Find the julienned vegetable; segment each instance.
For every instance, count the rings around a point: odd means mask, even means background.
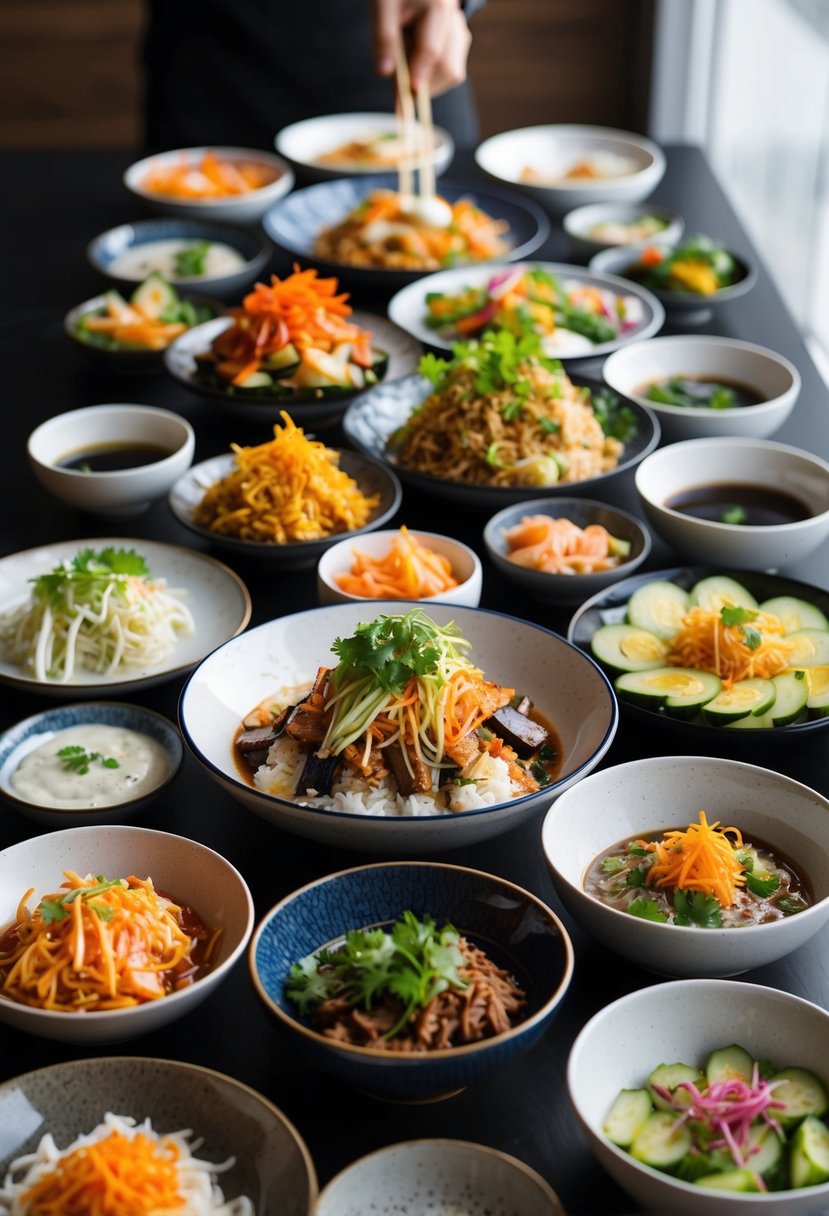
[[[742,273],[733,255],[719,242],[707,236],[699,235],[686,238],[680,245],[668,250],[650,245],[627,270],[626,275],[651,288],[704,295],[710,295],[740,280]]]
[[[135,290],[128,301],[114,289],[107,291],[103,298],[103,307],[81,315],[76,324],[75,333],[80,340],[88,344],[110,350],[132,349],[163,350],[188,329],[211,319],[215,314],[209,306],[196,304],[179,296],[174,287],[157,272],[153,272]]]
[[[675,584],[657,580],[638,588],[627,605],[626,622],[603,625],[594,634],[590,646],[595,657],[616,675],[615,687],[620,697],[636,705],[680,718],[743,729],[786,726],[810,718],[829,716],[829,620],[815,605],[792,596],[779,596],[760,604],[742,584],[725,575],[703,578],[689,593]]]
[[[351,570],[332,576],[340,589],[351,595],[374,599],[393,599],[408,600],[432,597],[457,587],[459,583],[453,572],[451,562],[446,556],[435,551],[422,542],[403,525],[391,539],[387,553],[375,557],[360,551],[358,545],[354,545]]]
[[[630,558],[630,542],[613,536],[600,524],[589,524],[583,529],[568,519],[539,514],[525,517],[503,533],[507,548],[505,556],[519,566],[548,573],[569,576],[602,572],[616,568]]]
[[[642,1088],[621,1090],[606,1117],[603,1130],[610,1140],[642,1163],[696,1185],[718,1191],[741,1192],[778,1191],[816,1185],[829,1181],[829,1128],[824,1121],[829,1104],[823,1082],[811,1072],[795,1066],[778,1070],[768,1060],[755,1060],[743,1047],[733,1045],[713,1051],[702,1068],[683,1063],[663,1063],[655,1068]]]

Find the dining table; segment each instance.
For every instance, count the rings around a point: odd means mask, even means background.
[[[569,1104],[566,1071],[571,1044],[588,1019],[613,1000],[662,978],[596,944],[562,908],[539,843],[542,811],[496,839],[430,856],[500,875],[534,892],[561,916],[574,942],[575,966],[571,988],[541,1041],[494,1075],[443,1101],[419,1104],[390,1103],[348,1087],[304,1063],[257,995],[245,958],[204,1004],[172,1024],[132,1041],[89,1049],[38,1038],[0,1024],[0,1081],[63,1061],[111,1055],[167,1058],[211,1067],[260,1091],[292,1120],[310,1148],[321,1186],[353,1160],[382,1146],[411,1139],[446,1137],[479,1142],[518,1157],[549,1181],[569,1214],[631,1213],[637,1206],[594,1161]],[[61,411],[104,402],[136,402],[164,407],[185,416],[196,430],[196,462],[229,450],[230,443],[264,442],[268,426],[237,420],[208,400],[194,396],[166,375],[126,375],[88,357],[63,332],[64,313],[105,286],[85,258],[85,247],[100,231],[142,217],[121,176],[138,154],[126,150],[4,151],[4,191],[5,291],[0,328],[5,344],[0,461],[0,557],[51,542],[115,535],[208,551],[208,544],[179,523],[164,499],[129,520],[106,520],[62,505],[41,488],[27,463],[26,438],[36,425]],[[651,200],[684,216],[687,232],[708,233],[758,266],[757,282],[746,295],[721,307],[693,330],[766,345],[797,365],[803,386],[793,414],[773,439],[829,457],[829,393],[767,266],[698,146],[667,146],[667,171]],[[228,796],[189,753],[174,783],[133,822],[197,840],[218,851],[242,872],[253,894],[257,921],[286,894],[328,873],[385,858],[323,845],[277,829]],[[573,611],[528,600],[486,560],[482,534],[488,513],[456,508],[406,486],[396,522],[454,535],[477,550],[484,562],[483,608],[522,617],[564,636]],[[726,732],[704,739],[706,753],[768,766],[829,795],[826,732],[782,734],[765,746],[750,732]],[[317,605],[315,567],[292,569],[212,550],[244,579],[253,601],[251,626]],[[806,945],[776,963],[740,976],[745,983],[781,988],[829,1008],[829,930],[825,929]],[[701,745],[695,734],[644,727],[622,710],[617,734],[602,767],[659,755],[697,754]],[[0,729],[57,703],[48,696],[0,685]],[[120,697],[156,710],[175,721],[184,676]],[[4,849],[44,830],[0,799],[0,846]],[[828,544],[784,573],[829,591]],[[642,517],[631,471],[609,480],[600,497]],[[574,261],[559,221],[553,219],[551,235],[534,257],[555,262]],[[475,185],[485,181],[470,154],[458,154],[451,177]],[[683,564],[656,535],[646,570]],[[375,312],[384,310],[384,299],[354,291],[354,305]],[[317,432],[334,447],[344,441],[337,422]],[[290,261],[276,254],[273,269],[285,270]]]

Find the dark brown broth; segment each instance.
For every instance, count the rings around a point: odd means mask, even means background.
[[[678,491],[664,500],[665,507],[699,519],[717,522],[737,522],[749,526],[777,526],[809,519],[814,513],[804,502],[794,496],[775,488],[740,482],[730,483],[704,483]],[[740,507],[744,515],[740,520],[723,520],[723,514]]]
[[[682,374],[663,377],[645,384],[635,390],[635,395],[648,397],[650,390],[654,388],[669,389],[676,385],[696,401],[700,407],[707,407],[713,394],[719,388],[729,389],[734,395],[733,403],[729,408],[737,408],[756,405],[767,399],[753,388],[743,383],[725,378],[716,378],[704,375],[688,375]]]
[[[102,473],[142,467],[161,461],[173,454],[170,448],[143,442],[118,442],[98,445],[69,453],[57,462],[57,468],[93,473]]]

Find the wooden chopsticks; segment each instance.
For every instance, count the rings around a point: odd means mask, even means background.
[[[428,85],[423,81],[418,87],[416,98],[417,114],[415,110],[415,102],[404,44],[402,38],[398,41],[396,53],[396,78],[397,96],[396,109],[400,126],[400,133],[405,153],[405,159],[398,167],[398,187],[401,194],[415,194],[411,162],[409,158],[410,150],[416,150],[416,165],[418,184],[417,194],[422,198],[432,198],[435,193],[435,181],[433,157],[434,140],[431,101]]]

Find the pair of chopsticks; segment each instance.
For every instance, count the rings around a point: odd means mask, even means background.
[[[396,53],[396,78],[398,114],[404,149],[417,149],[416,164],[418,183],[418,193],[421,198],[432,198],[435,193],[435,181],[433,155],[434,144],[431,99],[427,82],[423,82],[418,86],[416,98],[413,94],[409,69],[402,38],[398,41]],[[407,159],[398,167],[398,187],[401,194],[415,195],[411,162]]]

